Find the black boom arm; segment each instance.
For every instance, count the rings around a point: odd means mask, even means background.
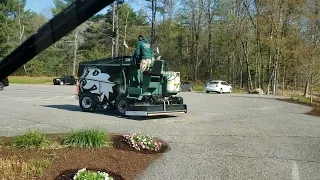
[[[71,4],[64,10],[54,17],[48,22],[38,29],[37,33],[36,33],[29,38],[1,61],[0,62],[0,80],[8,76],[14,72],[37,55],[60,39],[69,33],[88,19],[101,10],[105,7],[114,2],[114,0],[77,0]]]

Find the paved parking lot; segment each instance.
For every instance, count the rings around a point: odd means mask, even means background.
[[[311,109],[309,107],[283,102],[271,96],[228,94],[184,93],[180,94],[188,105],[188,113],[183,115],[165,117],[141,118],[122,118],[111,112],[86,113],[81,111],[74,97],[75,91],[75,86],[29,85],[11,85],[0,93],[0,136],[8,136],[21,134],[31,129],[36,129],[46,132],[66,132],[72,129],[91,128],[99,128],[110,132],[125,133],[140,132],[160,137],[171,145],[171,150],[149,167],[139,179],[227,179],[291,179],[295,180],[302,179],[320,179],[320,118],[303,114]]]
[[[72,99],[70,100],[74,101],[75,99],[75,93],[76,91],[74,86],[62,86],[38,85],[19,85],[13,84],[0,93],[0,98],[3,99],[18,101],[35,101],[33,100],[41,101],[60,101]]]

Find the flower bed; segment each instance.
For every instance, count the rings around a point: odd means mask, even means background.
[[[63,144],[66,134],[46,134],[45,137],[49,143],[45,143],[43,147],[34,147],[30,148],[26,151],[24,147],[17,147],[13,144],[15,137],[0,137],[0,161],[0,179],[32,179],[44,179],[67,180],[73,179],[78,180],[85,177],[88,180],[91,176],[95,179],[107,175],[114,180],[133,179],[139,174],[153,161],[159,157],[167,148],[165,143],[150,136],[144,136],[139,133],[130,135],[106,134],[109,138],[111,146],[101,146],[94,148],[89,148],[92,146],[76,146],[68,144]],[[81,145],[85,141],[93,141],[94,138],[80,138]],[[11,158],[16,156],[17,159]],[[12,166],[11,170],[8,165]],[[92,133],[90,137],[94,137]],[[78,138],[83,136],[75,136]],[[129,142],[133,142],[130,146]],[[55,143],[55,146],[50,145]],[[26,170],[21,172],[21,169]],[[85,170],[81,168],[86,168]]]
[[[73,178],[73,180],[114,180],[114,178],[109,176],[109,174],[105,172],[95,171],[85,169],[87,168],[82,168],[84,169],[79,170],[75,175]]]
[[[77,169],[66,170],[61,173],[56,177],[55,176],[55,180],[122,180],[126,179],[124,178],[120,175],[105,169],[97,168],[84,168],[79,170]]]
[[[145,149],[145,150],[158,151],[161,149],[161,142],[157,142],[154,138],[153,136],[143,135],[140,133],[133,133],[135,134],[127,135],[123,135],[124,139],[124,140],[129,146],[134,148],[139,151]]]

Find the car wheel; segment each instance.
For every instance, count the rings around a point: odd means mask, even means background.
[[[206,91],[206,93],[209,93],[209,91]]]
[[[64,82],[62,81],[60,81],[60,85],[64,85]]]
[[[221,87],[220,92],[221,95],[223,93],[223,89]]]
[[[230,95],[232,93],[232,89],[230,87],[229,91]]]
[[[85,112],[92,112],[96,110],[97,109],[98,101],[98,97],[92,94],[87,92],[88,93],[84,93],[80,95],[79,102],[81,109]]]
[[[0,83],[0,90],[1,92],[4,88],[4,85],[1,81]]]
[[[124,116],[125,116],[126,111],[130,106],[131,103],[130,102],[127,98],[123,97],[120,97],[116,102],[116,108],[119,115]]]

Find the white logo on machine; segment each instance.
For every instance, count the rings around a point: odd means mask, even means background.
[[[113,86],[117,85],[116,84],[108,80],[110,77],[110,75],[106,73],[102,73],[100,69],[96,67],[87,67],[84,69],[84,73],[81,77],[80,85],[79,85],[82,91],[85,90],[87,90],[94,94],[98,94],[99,101],[102,102],[105,96],[109,99],[109,94],[110,92],[113,93]]]

